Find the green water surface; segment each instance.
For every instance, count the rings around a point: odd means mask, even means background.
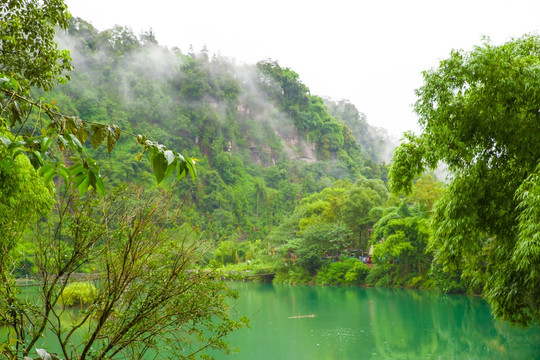
[[[282,360],[303,359],[330,360],[377,359],[540,359],[540,327],[521,329],[493,320],[486,302],[480,298],[457,295],[443,295],[432,292],[395,289],[294,286],[246,283],[231,283],[231,287],[239,290],[240,298],[234,304],[234,310],[251,318],[251,329],[241,329],[228,338],[241,351],[231,356],[217,353],[211,354],[218,359]]]
[[[332,287],[292,286],[236,282],[228,283],[230,287],[238,290],[240,298],[233,302],[233,315],[247,315],[251,320],[251,328],[244,328],[230,335],[228,340],[241,351],[228,356],[219,352],[210,353],[218,360],[287,360],[428,359],[499,359],[540,360],[540,326],[535,326],[527,329],[515,328],[505,323],[493,320],[486,302],[482,298],[456,295],[444,295],[433,292],[397,289]],[[53,351],[60,350],[50,346],[46,335],[38,345]],[[64,312],[63,321],[69,325],[71,316],[76,315],[73,310]],[[34,289],[24,292],[29,299],[36,295]],[[0,335],[5,338],[7,329],[0,329]],[[74,341],[83,341],[79,335]],[[163,354],[157,358],[166,358],[167,354]]]

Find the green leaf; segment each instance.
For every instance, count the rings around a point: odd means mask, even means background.
[[[94,148],[97,148],[103,141],[107,135],[107,127],[106,125],[96,124],[92,124],[91,127],[91,143]]]
[[[53,180],[56,173],[53,167],[53,169],[45,173],[44,179],[44,183],[47,185],[48,184]]]
[[[86,156],[85,159],[86,164],[91,168],[95,169],[99,174],[100,167],[99,169],[98,163],[96,160],[88,156]]]
[[[96,180],[96,190],[98,193],[98,194],[102,196],[105,195],[106,192],[104,183],[101,177],[99,176]]]
[[[76,163],[69,167],[69,169],[68,169],[71,176],[75,176],[80,173],[85,171],[85,169],[82,163]]]
[[[68,144],[68,142],[62,135],[58,135],[57,140],[58,138],[58,144],[61,151],[64,151]]]
[[[188,169],[185,161],[179,161],[178,164],[178,170],[177,179],[179,180],[186,176],[188,172]]]
[[[90,169],[87,173],[89,179],[89,183],[87,183],[95,189],[96,187],[96,181],[99,176],[98,172],[94,169]]]
[[[47,163],[42,167],[41,167],[38,173],[42,176],[48,172],[49,171],[54,171],[54,166],[52,164],[48,163]]]
[[[152,163],[159,152],[159,150],[155,147],[150,147],[149,150],[149,157],[150,163]]]
[[[72,134],[68,134],[67,141],[68,145],[74,150],[75,150],[80,153],[84,152],[83,151],[83,148],[81,143],[78,138],[74,135]]]
[[[11,144],[11,140],[8,139],[3,137],[0,137],[0,141],[6,148]]]
[[[14,150],[12,149],[23,147],[25,144],[25,142],[21,141],[15,141],[17,142],[12,142],[7,146],[8,150]]]
[[[76,134],[75,134],[80,141],[80,142],[84,144],[87,140],[89,136],[89,134],[88,130],[84,121],[81,121],[82,125],[80,129],[78,130]]]
[[[168,177],[177,167],[177,159],[174,159],[172,163],[168,164],[164,177]]]
[[[120,136],[120,129],[115,125],[110,125],[112,126],[108,126],[107,131],[108,129],[107,140],[107,146],[109,154],[111,152]]]
[[[75,117],[65,117],[65,125],[67,130],[72,134],[77,134],[79,131],[83,126],[82,120]]]
[[[79,195],[81,196],[85,194],[88,189],[90,178],[89,176],[84,176],[84,177],[78,186]]]
[[[63,179],[65,183],[65,184],[69,184],[70,173],[68,169],[62,164],[60,164],[57,169],[58,173]]]
[[[35,169],[36,169],[40,168],[43,164],[43,160],[40,152],[36,151],[32,151],[29,155],[30,156],[31,162]]]
[[[168,164],[167,160],[165,157],[163,152],[158,151],[152,158],[152,159],[151,163],[153,172],[156,178],[158,184],[163,180]]]
[[[196,176],[196,171],[194,165],[195,165],[192,159],[188,157],[186,159],[186,165],[188,170],[191,175],[192,179],[195,180]]]
[[[87,178],[87,176],[86,172],[79,172],[74,178],[73,183],[78,187],[83,181],[83,180]]]
[[[52,138],[46,137],[42,137],[40,143],[40,148],[42,153],[45,153],[50,147],[52,143]]]

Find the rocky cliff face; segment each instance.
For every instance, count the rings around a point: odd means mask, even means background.
[[[307,142],[303,140],[297,132],[296,134],[288,135],[283,138],[284,143],[286,152],[292,160],[300,160],[304,161],[308,163],[312,163],[316,161],[315,143],[311,142]]]
[[[294,161],[299,160],[308,163],[312,163],[317,162],[315,144],[312,142],[306,142],[301,137],[299,133],[287,135],[281,138],[284,152],[290,160]],[[250,145],[251,158],[257,165],[266,167],[275,165],[281,160],[280,152],[274,150],[267,144],[263,144],[258,146],[252,141]],[[275,134],[278,138],[281,135],[276,131]]]

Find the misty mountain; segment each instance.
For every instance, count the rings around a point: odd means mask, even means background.
[[[337,101],[328,98],[324,98],[324,102],[330,115],[334,117],[339,121],[343,122],[350,130],[355,139],[360,145],[367,156],[378,163],[383,162],[389,163],[392,158],[394,148],[398,145],[398,140],[390,136],[387,130],[379,127],[375,127],[368,124],[366,114],[359,112],[355,105],[344,99]]]
[[[56,104],[64,113],[78,116],[89,121],[115,124],[125,131],[135,134],[142,133],[152,139],[198,159],[199,180],[180,184],[181,190],[189,194],[185,203],[187,217],[191,217],[194,227],[215,239],[221,238],[252,239],[261,238],[300,202],[303,196],[322,189],[341,179],[353,182],[360,178],[386,178],[386,168],[380,163],[387,158],[386,149],[391,144],[387,136],[369,126],[360,112],[348,101],[332,102],[312,94],[307,86],[302,83],[298,74],[275,61],[265,60],[255,65],[239,64],[233,59],[209,54],[205,48],[197,53],[190,48],[186,55],[178,48],[169,49],[161,47],[151,31],[136,37],[130,29],[118,26],[101,32],[82,19],[73,18],[67,32],[59,32],[56,37],[60,47],[70,49],[75,69],[68,84],[59,86],[51,93],[37,93]],[[153,181],[145,162],[134,161],[138,148],[131,139],[122,136],[112,157],[100,148],[93,154],[104,162],[103,170],[113,183]]]

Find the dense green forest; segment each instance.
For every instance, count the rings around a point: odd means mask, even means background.
[[[443,292],[484,293],[497,316],[525,326],[538,319],[538,207],[538,109],[536,75],[538,37],[525,37],[495,48],[487,43],[469,53],[455,52],[436,69],[424,73],[425,85],[416,91],[419,99],[415,106],[424,132],[420,135],[406,134],[389,167],[385,164],[395,144],[384,131],[370,126],[361,112],[347,100],[335,101],[312,94],[296,72],[269,58],[251,66],[201,50],[161,47],[151,30],[137,36],[128,28],[118,26],[101,32],[82,19],[69,17],[61,0],[40,7],[30,1],[23,10],[18,2],[8,4],[2,26],[0,157],[0,292],[7,301],[0,308],[0,323],[13,329],[15,341],[0,344],[7,357],[27,356],[45,330],[52,326],[65,358],[108,357],[117,354],[155,352],[159,327],[182,337],[172,347],[175,353],[190,359],[207,347],[231,351],[223,337],[248,323],[246,319],[233,319],[227,311],[227,298],[236,296],[218,278],[272,273],[274,282],[297,284],[391,286],[436,289]],[[73,329],[89,326],[88,341],[79,348],[69,345],[74,331],[65,331],[56,308],[80,302],[91,306],[74,321]],[[43,305],[20,300],[16,278],[38,279]],[[443,162],[451,175],[445,185],[432,172]],[[67,282],[99,276],[99,288],[89,282]],[[186,350],[184,343],[201,344]]]
[[[234,60],[210,55],[206,49],[196,52],[190,49],[186,55],[179,49],[170,50],[160,46],[151,31],[136,37],[128,28],[117,27],[100,32],[82,19],[70,19],[67,31],[57,33],[56,38],[61,46],[70,49],[74,70],[70,81],[47,92],[34,88],[32,96],[54,104],[65,113],[91,122],[116,124],[124,132],[140,133],[196,158],[197,180],[174,184],[169,180],[159,186],[164,189],[174,188],[175,196],[181,204],[181,220],[212,245],[197,266],[246,270],[248,260],[252,271],[277,272],[276,281],[291,283],[360,284],[436,287],[449,291],[464,291],[468,288],[458,281],[453,285],[435,283],[447,278],[430,276],[431,254],[425,252],[428,236],[425,224],[434,201],[442,194],[443,184],[430,175],[419,178],[412,196],[390,196],[387,187],[387,169],[383,161],[392,147],[392,141],[384,132],[367,124],[365,116],[346,100],[334,101],[312,95],[298,74],[274,61],[266,60],[254,65],[237,65]],[[101,163],[101,171],[109,186],[134,183],[150,187],[155,182],[148,163],[140,161],[139,146],[125,137],[118,140],[115,151],[109,154],[107,148],[98,148],[90,153]],[[20,275],[32,273],[32,245],[21,242],[21,252],[25,254],[24,266],[17,270]],[[369,268],[358,259],[370,257],[369,249],[375,246],[373,258],[376,270],[366,279]],[[349,270],[361,273],[343,279]],[[342,274],[332,269],[340,266]]]
[[[303,196],[324,189],[338,179],[383,178],[387,175],[378,149],[389,145],[386,137],[379,135],[349,102],[331,103],[336,110],[331,116],[322,98],[311,94],[295,72],[272,61],[262,61],[256,65],[237,65],[233,60],[211,55],[205,50],[184,54],[178,49],[169,50],[158,45],[152,32],[137,38],[129,29],[118,27],[100,33],[82,19],[72,19],[66,34],[57,34],[59,44],[70,49],[75,69],[68,84],[56,87],[51,92],[34,94],[56,104],[63,112],[90,121],[115,124],[125,131],[144,134],[197,159],[198,180],[194,183],[184,182],[178,191],[185,197],[184,212],[197,229],[216,242],[224,240],[245,241],[264,240],[269,231],[297,206]],[[138,150],[130,141],[120,139],[115,152],[109,158],[105,149],[92,154],[103,162],[102,171],[114,185],[124,182],[152,184],[148,165],[134,160]]]
[[[426,218],[433,202],[441,193],[442,184],[429,175],[417,183],[430,199],[388,197],[386,167],[382,161],[393,144],[384,132],[367,124],[365,116],[346,100],[336,102],[313,95],[295,72],[269,59],[254,65],[237,65],[233,60],[209,55],[207,50],[184,54],[178,49],[169,50],[159,46],[152,32],[136,37],[129,29],[120,27],[100,32],[82,19],[71,19],[67,32],[57,34],[58,43],[70,49],[75,69],[68,84],[58,86],[46,93],[35,90],[34,95],[54,103],[66,113],[90,121],[116,124],[124,131],[144,134],[197,159],[197,180],[174,185],[167,181],[162,188],[174,187],[182,205],[182,220],[213,245],[199,265],[244,270],[248,260],[253,271],[278,271],[277,281],[297,283],[314,282],[329,284],[364,284],[365,275],[346,283],[342,275],[324,280],[316,279],[319,269],[324,271],[342,256],[360,259],[376,243],[367,235],[379,227],[378,221],[396,217],[394,208],[414,208],[414,223]],[[114,152],[109,155],[106,148],[99,148],[91,155],[100,161],[102,172],[110,184],[135,183],[150,186],[154,181],[147,163],[135,160],[140,149],[132,141],[119,139]],[[427,279],[430,257],[423,256],[424,265],[416,264],[414,258],[424,251],[427,239],[423,238],[422,243],[407,252],[400,247],[394,261],[384,267],[385,285],[433,286]],[[379,264],[388,263],[386,256],[378,256]],[[412,265],[404,273],[400,261]],[[376,276],[369,284],[384,284]],[[349,263],[366,272],[366,265],[353,264]]]

